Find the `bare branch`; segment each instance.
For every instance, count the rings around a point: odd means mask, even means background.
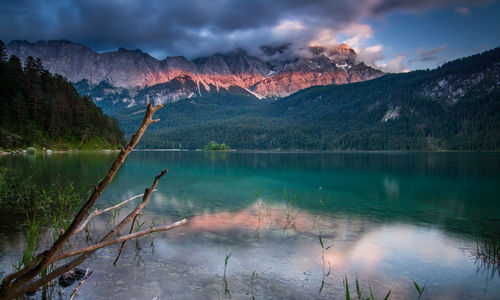
[[[116,266],[116,264],[120,257],[124,246],[126,242],[127,241],[123,241],[121,245],[120,246],[119,251],[116,258],[115,259],[113,263],[114,266]],[[131,226],[129,232],[129,234],[131,234],[133,230],[138,215],[135,215],[132,221]]]
[[[96,209],[94,212],[90,214],[87,218],[74,233],[74,235],[75,235],[84,230],[88,223],[94,218],[109,211],[116,209],[136,199],[144,196],[144,194],[140,194],[132,197],[118,204],[108,208],[101,210]],[[157,191],[156,189],[151,192],[153,192]]]
[[[126,241],[137,238],[156,232],[161,231],[165,231],[173,229],[183,225],[187,223],[187,219],[183,219],[181,220],[169,225],[163,226],[154,227],[147,230],[142,231],[122,236],[117,238],[113,240],[104,241],[94,245],[80,249],[66,252],[59,255],[55,258],[56,261],[70,257],[80,254],[88,252],[94,252],[97,250],[110,245]]]
[[[72,261],[66,264],[59,267],[44,277],[29,283],[25,285],[19,289],[19,295],[29,292],[46,283],[50,281],[60,275],[70,270],[79,265],[95,251],[91,251],[83,254],[79,257]],[[100,240],[103,242],[108,240],[117,235],[120,230],[133,219],[134,216],[141,212],[147,203],[152,192],[156,187],[159,181],[159,179],[167,173],[167,170],[163,170],[160,174],[156,176],[152,186],[146,189],[144,194],[142,203],[126,217],[114,228]],[[49,264],[55,261],[53,256],[49,262]]]
[[[90,271],[89,273],[89,268],[87,268],[86,271],[86,273],[84,277],[80,282],[73,292],[70,298],[70,300],[73,300],[77,293],[80,288],[85,282],[93,272],[94,271]]]

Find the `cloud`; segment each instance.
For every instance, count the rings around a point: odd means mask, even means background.
[[[87,45],[99,51],[113,50],[119,47],[134,49],[139,48],[157,56],[174,55],[184,55],[191,58],[230,50],[240,47],[256,53],[262,45],[274,45],[293,43],[297,49],[312,42],[330,44],[336,42],[340,39],[360,48],[373,34],[371,26],[365,24],[368,19],[383,17],[394,12],[416,12],[428,10],[437,7],[451,7],[453,1],[447,0],[280,0],[215,0],[211,1],[199,0],[152,0],[144,1],[122,0],[23,0],[9,1],[0,1],[0,36],[7,41],[13,39],[25,39],[33,41],[41,39],[66,39]],[[485,1],[459,0],[452,5],[468,6]]]
[[[385,58],[383,51],[384,47],[380,44],[368,47],[361,47],[356,49],[356,50],[358,54],[358,59],[363,62],[369,66],[376,68],[380,68],[379,63],[377,62],[384,60]]]
[[[418,61],[424,62],[429,61],[434,61],[439,59],[439,55],[438,54],[442,52],[446,49],[446,45],[445,44],[441,45],[441,46],[427,50],[425,46],[416,50],[416,52],[418,56]]]
[[[406,57],[402,55],[398,55],[398,56],[391,60],[386,63],[380,65],[381,69],[385,72],[394,73],[404,72],[408,72],[408,70],[406,66]]]
[[[342,42],[347,44],[354,48],[357,48],[363,45],[365,41],[371,38],[373,34],[373,30],[372,27],[366,24],[358,23],[351,23],[344,28],[338,31],[342,34],[349,37]]]
[[[295,32],[299,32],[305,28],[304,24],[300,21],[296,21],[284,20],[276,26],[273,29],[278,32],[291,32],[289,31]]]

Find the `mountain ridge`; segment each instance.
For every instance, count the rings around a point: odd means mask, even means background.
[[[150,95],[155,104],[176,101],[181,97],[189,98],[194,94],[201,95],[200,89],[211,90],[213,85],[216,90],[227,89],[231,86],[239,86],[257,98],[276,97],[283,97],[309,86],[332,84],[341,84],[372,79],[382,75],[382,72],[357,61],[357,53],[345,44],[329,49],[318,47],[311,47],[302,51],[305,55],[291,55],[288,46],[278,47],[278,51],[268,47],[266,60],[250,55],[240,48],[227,53],[217,53],[213,55],[189,60],[183,56],[174,56],[159,60],[138,49],[132,50],[120,48],[115,51],[99,53],[84,45],[64,40],[56,40],[32,42],[13,40],[8,45],[8,52],[17,56],[24,60],[29,56],[40,58],[49,71],[60,74],[75,83],[85,80],[88,84],[87,89],[91,89],[105,82],[115,89],[128,89],[131,93],[128,98],[138,103],[138,99],[132,99],[135,92],[158,84],[163,84],[180,77],[188,77],[197,85],[195,90],[174,92],[172,97],[167,93],[162,97],[155,95]],[[102,99],[106,95],[100,95]]]

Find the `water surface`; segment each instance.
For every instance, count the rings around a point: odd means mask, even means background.
[[[392,288],[392,299],[416,298],[417,294],[412,281],[427,285],[423,296],[428,299],[500,299],[500,278],[491,265],[485,265],[475,256],[476,242],[500,234],[500,154],[488,153],[252,153],[231,152],[227,153],[138,151],[132,153],[98,204],[102,208],[141,193],[162,169],[170,170],[153,195],[142,219],[145,225],[168,223],[187,217],[190,222],[183,227],[167,233],[128,243],[117,267],[111,266],[117,251],[116,247],[101,250],[85,263],[94,273],[81,290],[82,299],[109,298],[151,299],[159,295],[161,299],[199,299],[231,297],[237,299],[261,298],[324,299],[341,298],[345,293],[343,280],[347,274],[351,285],[351,293],[355,293],[354,280],[358,277],[367,297],[370,286],[377,298],[382,298]],[[77,187],[89,189],[105,174],[117,153],[98,153],[94,154],[53,154],[49,156],[7,156],[0,158],[0,164],[20,174],[28,174],[37,182],[49,182],[55,179],[73,181]],[[7,272],[23,245],[22,224],[0,220],[1,269]],[[109,214],[93,225],[95,232],[112,222]],[[225,256],[230,253],[225,282],[223,277]],[[323,252],[318,236],[326,247],[333,246]],[[61,291],[63,295],[72,292],[69,288]]]

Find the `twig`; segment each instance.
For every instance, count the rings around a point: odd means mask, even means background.
[[[93,272],[94,271],[90,271],[89,273],[89,268],[87,268],[86,271],[86,273],[83,279],[78,285],[73,292],[70,298],[70,300],[73,300],[77,293],[80,288],[85,282]]]
[[[81,225],[74,233],[74,236],[83,230],[84,230],[88,223],[94,218],[102,214],[112,210],[120,207],[134,200],[144,196],[144,194],[140,194],[132,197],[122,202],[115,205],[102,210],[97,209],[87,217],[87,218]],[[158,191],[155,189],[152,192]]]
[[[94,252],[99,249],[117,243],[123,242],[132,239],[138,238],[148,234],[160,231],[165,231],[173,229],[183,225],[187,223],[187,219],[183,219],[170,225],[154,227],[147,230],[142,231],[122,236],[118,238],[111,240],[101,242],[94,245],[76,250],[65,252],[57,256],[54,260],[56,261],[73,256],[84,253],[90,252]]]
[[[123,248],[126,242],[127,241],[123,241],[121,245],[120,246],[119,251],[116,258],[115,259],[113,263],[114,266],[116,266],[116,264],[121,255]],[[135,215],[132,221],[131,226],[129,232],[129,234],[131,234],[133,230],[136,220],[138,215]]]

